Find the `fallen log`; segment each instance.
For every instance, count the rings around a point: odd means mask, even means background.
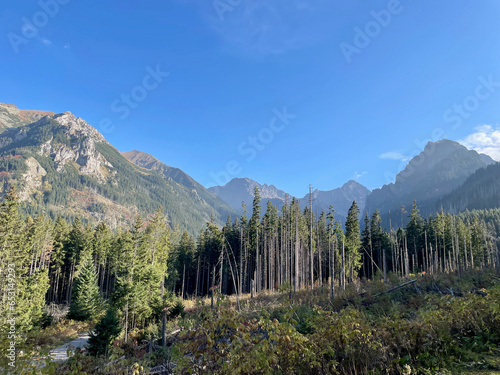
[[[392,288],[387,290],[383,292],[378,293],[372,296],[375,297],[388,293],[389,293],[400,288],[410,284],[411,284],[415,283],[418,280],[414,279],[404,283]]]

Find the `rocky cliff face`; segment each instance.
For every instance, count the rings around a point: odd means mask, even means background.
[[[34,192],[39,191],[42,186],[43,176],[44,178],[47,174],[46,170],[42,167],[36,159],[30,156],[25,162],[27,168],[26,172],[22,176],[25,183],[24,189],[20,192],[19,197],[21,201],[27,201],[31,200],[31,196]]]
[[[109,144],[102,134],[100,134],[97,130],[82,119],[73,115],[70,111],[53,116],[53,117],[59,124],[67,128],[67,134],[79,138],[87,138],[91,139],[95,142],[100,142],[104,143]]]
[[[380,212],[385,226],[389,227],[389,216],[393,222],[406,222],[408,214],[404,211],[410,211],[414,200],[416,201],[422,215],[426,216],[435,212],[437,202],[459,187],[474,172],[494,162],[489,156],[479,154],[473,150],[469,150],[461,144],[446,139],[435,142],[429,142],[421,153],[413,158],[404,169],[396,177],[395,182],[383,186],[379,189],[375,189],[367,198],[366,203],[367,210],[371,215],[377,208]]]
[[[74,162],[80,173],[97,178],[100,182],[104,182],[108,175],[108,168],[113,166],[96,150],[95,143],[98,142],[109,144],[101,134],[83,120],[75,116],[69,112],[64,113],[53,117],[59,124],[65,127],[67,136],[77,141],[71,142],[70,148],[66,145],[54,142],[53,138],[42,144],[40,148],[39,155],[52,157],[56,165],[57,172],[62,172],[67,163]]]
[[[22,198],[21,209],[33,216],[42,213],[55,217],[60,216],[72,221],[77,216],[86,222],[106,221],[110,226],[131,225],[139,214],[146,218],[161,206],[173,226],[195,235],[213,218],[216,224],[222,225],[230,214],[233,218],[237,214],[232,208],[179,169],[167,166],[150,156],[145,158],[155,160],[151,170],[142,168],[130,162],[123,156],[92,126],[69,112],[56,115],[50,114],[22,126],[12,126],[0,132],[0,197],[14,184]],[[15,107],[3,105],[0,110],[9,113],[8,119],[22,112]]]

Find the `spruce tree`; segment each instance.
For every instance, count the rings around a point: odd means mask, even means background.
[[[348,258],[349,277],[352,281],[355,272],[357,272],[361,264],[361,256],[360,249],[361,245],[360,236],[360,229],[358,216],[360,211],[355,200],[353,202],[348,212],[346,220],[345,231],[346,240],[345,245]]]
[[[249,225],[250,241],[250,245],[252,250],[252,254],[255,264],[254,274],[249,276],[255,276],[255,287],[257,292],[260,292],[261,282],[261,262],[259,250],[260,247],[259,242],[260,222],[261,206],[261,199],[259,190],[256,185],[254,189],[253,210]]]
[[[53,234],[52,252],[50,258],[50,268],[51,288],[49,302],[60,302],[62,299],[62,294],[64,274],[63,274],[66,255],[66,245],[68,238],[69,229],[65,220],[60,217],[58,217],[54,225]]]
[[[422,247],[423,221],[420,215],[415,201],[413,201],[413,205],[412,210],[410,216],[410,221],[406,227],[406,231],[409,251],[410,251],[410,255],[416,255],[420,251]]]
[[[25,222],[19,218],[18,208],[19,204],[15,188],[11,187],[0,203],[0,260],[4,266],[0,273],[0,280],[2,287],[0,309],[0,325],[5,326],[8,312],[12,313],[10,305],[6,303],[8,297],[15,297],[14,311],[16,316],[15,323],[19,332],[26,332],[32,329],[42,315],[43,308],[45,304],[45,297],[49,284],[47,270],[40,267],[36,273],[31,267],[29,225],[33,225],[33,220]],[[15,283],[10,282],[6,275],[15,273]]]
[[[96,317],[101,312],[102,304],[102,300],[99,292],[99,288],[97,282],[97,277],[92,258],[89,253],[82,259],[82,263],[78,272],[77,273],[73,291],[72,300],[69,311],[68,318],[81,321],[90,320]]]
[[[120,320],[118,311],[114,306],[110,306],[107,310],[105,315],[97,324],[93,333],[91,333],[88,342],[88,350],[91,355],[96,356],[102,355],[107,356],[114,340],[117,338],[121,331]]]
[[[372,277],[374,272],[373,271],[373,266],[374,262],[373,255],[372,239],[371,230],[370,219],[367,212],[365,212],[364,224],[364,228],[361,235],[361,244],[364,254],[363,272],[364,276],[368,277]]]

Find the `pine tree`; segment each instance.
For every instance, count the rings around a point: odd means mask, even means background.
[[[418,257],[418,253],[422,248],[423,221],[419,213],[416,202],[414,200],[412,209],[410,215],[410,220],[406,228],[407,239],[408,243],[408,247],[410,251],[410,256],[415,257],[416,262],[420,263]],[[413,264],[413,269],[415,269],[417,265]]]
[[[259,190],[256,185],[254,189],[253,210],[252,215],[250,219],[249,224],[250,244],[253,257],[255,264],[254,273],[249,275],[252,278],[254,278],[255,287],[257,292],[260,292],[261,284],[261,271],[260,246],[259,242],[260,230],[261,199]]]
[[[86,255],[82,260],[79,271],[77,272],[74,285],[72,301],[70,307],[68,318],[82,321],[94,319],[101,312],[102,306],[102,301],[97,282],[97,277],[91,255]]]
[[[108,265],[109,261],[113,235],[112,234],[111,229],[107,226],[105,222],[100,222],[97,226],[93,234],[93,251],[95,258],[95,263],[97,267],[98,274],[98,278],[99,286],[101,293],[105,293],[104,283],[106,274],[110,272]]]
[[[65,252],[65,246],[68,240],[68,236],[69,230],[66,221],[60,217],[58,217],[54,226],[53,233],[53,241],[52,248],[53,248],[50,259],[50,277],[51,279],[50,302],[60,302],[61,298],[62,287],[59,289],[60,284],[62,284],[63,268],[66,255]]]
[[[177,271],[179,274],[182,270],[183,279],[182,277],[181,292],[181,297],[184,298],[185,292],[190,287],[189,283],[190,277],[195,266],[196,265],[194,261],[196,248],[196,243],[193,237],[189,235],[186,230],[182,235],[179,243],[177,247],[177,252],[178,254],[176,264]]]
[[[360,231],[359,220],[358,216],[360,211],[355,200],[353,202],[348,212],[346,220],[345,230],[346,242],[345,241],[346,253],[348,260],[349,277],[351,281],[359,269],[361,265],[361,257],[360,248],[361,244],[360,237]]]
[[[49,286],[48,274],[46,269],[42,269],[36,272],[30,269],[30,240],[28,224],[32,225],[33,221],[24,223],[19,217],[18,208],[18,198],[13,186],[0,203],[0,257],[1,263],[5,268],[0,271],[2,290],[2,302],[0,306],[0,322],[2,326],[7,318],[7,298],[15,296],[15,310],[16,315],[15,322],[19,332],[26,332],[32,329],[42,315],[43,308],[45,304],[45,295]],[[16,274],[15,284],[8,283],[7,274],[7,269],[11,269]]]
[[[66,257],[65,261],[66,269],[66,300],[69,301],[72,299],[73,288],[76,266],[76,265],[80,263],[81,255],[83,248],[83,231],[82,224],[78,216],[74,221],[70,231],[68,235],[68,240],[65,246],[65,253]]]
[[[370,226],[371,240],[373,251],[373,258],[378,270],[383,271],[384,265],[384,253],[385,255],[387,264],[387,249],[390,248],[389,238],[382,228],[382,221],[379,210],[374,210],[376,211],[372,214]],[[387,266],[385,270],[387,273]],[[390,258],[392,259],[392,255]]]
[[[90,333],[90,337],[88,341],[88,350],[91,355],[96,356],[103,355],[107,357],[111,346],[116,337],[120,334],[121,330],[119,314],[117,310],[114,306],[110,306],[107,310],[105,315],[97,324],[93,333]]]
[[[365,212],[364,224],[364,228],[361,235],[361,246],[363,250],[364,254],[363,271],[364,276],[369,277],[373,276],[373,263],[374,265],[373,252],[372,239],[371,230],[370,219],[367,212]]]
[[[28,259],[28,251],[23,251],[22,247],[26,245],[23,240],[23,222],[19,219],[18,206],[19,206],[18,197],[15,190],[15,187],[11,187],[8,193],[3,197],[3,201],[0,205],[0,259],[2,265],[10,264],[14,264],[18,270],[25,265]]]

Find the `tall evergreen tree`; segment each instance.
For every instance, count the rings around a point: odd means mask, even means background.
[[[370,278],[373,274],[373,266],[374,262],[373,255],[372,239],[371,230],[370,219],[367,212],[365,212],[364,225],[363,230],[361,234],[361,246],[363,253],[363,260],[364,258],[363,267],[363,275]]]
[[[260,241],[259,242],[260,231],[261,199],[259,190],[256,185],[254,189],[253,210],[252,215],[249,223],[250,243],[253,258],[254,262],[254,268],[253,272],[249,275],[254,281],[257,292],[260,292],[262,279],[261,270]]]
[[[361,259],[362,255],[360,251],[361,244],[360,237],[359,215],[360,211],[355,200],[351,206],[348,211],[348,214],[346,220],[345,231],[346,243],[345,241],[346,253],[348,259],[347,264],[349,272],[349,278],[352,280],[359,269],[361,265]]]
[[[36,270],[30,269],[31,264],[30,227],[34,222],[23,222],[19,217],[18,207],[20,202],[13,186],[0,202],[0,258],[2,266],[0,273],[2,289],[2,302],[0,306],[0,326],[5,327],[4,323],[8,316],[6,311],[12,312],[6,302],[8,297],[15,297],[15,312],[16,316],[15,323],[19,332],[26,332],[32,329],[39,321],[45,304],[45,296],[49,286],[48,274],[45,265]],[[15,274],[15,283],[9,283],[7,277],[8,269]]]
[[[415,262],[421,263],[421,260],[418,259],[418,256],[421,252],[423,241],[422,242],[423,226],[423,220],[419,213],[416,202],[414,200],[411,212],[409,216],[410,219],[408,224],[406,227],[406,231],[409,251],[410,257],[415,258]],[[413,268],[416,268],[416,265],[413,265]]]
[[[102,310],[102,300],[97,282],[97,277],[92,258],[89,253],[82,260],[77,273],[76,276],[70,309],[68,315],[70,319],[78,320],[82,321],[95,319]]]
[[[94,332],[90,332],[90,337],[88,341],[88,350],[91,355],[95,356],[99,356],[103,355],[107,357],[112,344],[121,331],[120,320],[118,311],[115,306],[110,306],[107,310],[105,315],[96,325]]]
[[[64,275],[64,264],[66,256],[66,245],[68,238],[69,229],[65,220],[60,217],[58,217],[54,226],[53,233],[53,238],[52,251],[50,259],[50,275],[51,281],[50,302],[54,302],[59,303],[62,299],[62,287]]]

